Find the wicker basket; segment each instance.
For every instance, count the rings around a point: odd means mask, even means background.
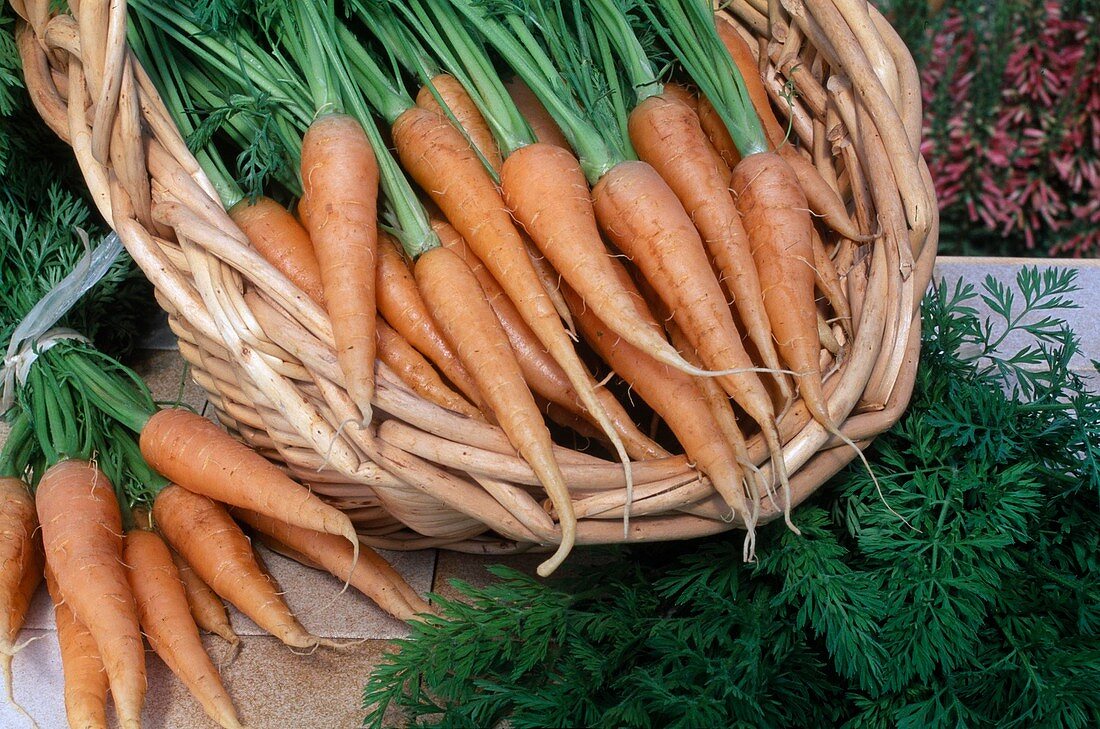
[[[356,413],[342,385],[326,315],[252,250],[225,211],[125,43],[126,4],[70,0],[73,15],[50,16],[50,0],[12,0],[23,19],[17,31],[28,86],[40,114],[58,135],[72,145],[96,204],[155,287],[185,356],[225,426],[348,513],[368,544],[386,548],[440,547],[495,554],[555,543],[560,535],[530,468],[515,454],[500,430],[441,409],[414,396],[380,363],[375,421],[369,431],[343,425]],[[919,80],[911,57],[890,25],[866,0],[735,0],[727,9],[761,53],[763,76],[776,104],[827,179],[836,183],[863,229],[881,231],[871,244],[839,243],[835,256],[853,308],[853,338],[825,369],[830,411],[848,437],[864,446],[898,420],[912,392],[919,349],[919,303],[933,270],[938,224],[933,185],[919,152],[921,123]],[[718,533],[739,525],[723,518],[729,509],[684,457],[634,463],[635,492],[628,532],[624,535],[625,482],[622,465],[560,447],[558,456],[579,516],[578,543],[672,540]],[[779,421],[795,504],[802,501],[855,456],[853,450],[836,442],[797,404]],[[765,445],[755,437],[749,448],[766,470]],[[765,498],[763,522],[782,514],[780,506]],[[790,83],[800,94],[788,104]]]

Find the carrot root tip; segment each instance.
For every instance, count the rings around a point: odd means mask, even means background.
[[[30,639],[10,649],[4,648],[0,654],[0,668],[3,674],[5,685],[5,691],[8,702],[16,711],[25,717],[34,729],[38,729],[39,725],[31,715],[14,697],[14,683],[12,666],[14,655],[31,643],[44,636],[39,636]]]

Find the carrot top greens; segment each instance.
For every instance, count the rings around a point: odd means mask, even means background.
[[[744,565],[726,538],[616,548],[572,575],[541,581],[502,566],[490,569],[497,578],[486,588],[455,582],[463,599],[435,598],[442,614],[419,623],[371,675],[363,692],[367,727],[382,727],[388,707],[431,726],[593,727],[808,726],[1005,726],[1012,717],[1031,726],[1090,727],[1100,709],[1094,687],[1100,678],[1100,515],[1100,394],[1070,364],[1081,345],[1057,311],[1073,305],[1074,269],[1021,270],[1014,287],[988,278],[982,286],[943,282],[924,299],[922,361],[911,409],[869,452],[887,500],[917,528],[905,529],[883,505],[871,479],[858,464],[839,475],[799,512],[800,538],[776,524],[760,528],[760,562]],[[984,321],[975,312],[979,296],[994,312]],[[1008,334],[1024,339],[1021,348],[1008,347]],[[454,646],[468,647],[457,661]]]

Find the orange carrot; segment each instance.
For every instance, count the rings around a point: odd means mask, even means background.
[[[711,413],[695,379],[650,357],[619,337],[588,308],[584,306],[576,292],[567,291],[567,296],[577,312],[578,323],[585,338],[596,351],[661,417],[673,432],[686,454],[711,480],[715,488],[738,514],[747,519],[749,515],[742,486],[743,477],[732,453]],[[638,315],[646,318],[654,329],[659,328],[631,283],[625,270],[620,266],[617,273],[625,286],[635,292]]]
[[[809,160],[803,157],[788,140],[787,130],[779,123],[762,82],[758,64],[752,51],[724,13],[716,13],[716,28],[728,54],[741,73],[753,107],[756,111],[769,143],[774,150],[780,153],[792,168],[807,199],[808,206],[825,220],[826,224],[846,237],[856,240],[866,240],[873,237],[862,233],[851,219],[841,199]]]
[[[470,404],[447,386],[423,356],[418,352],[402,337],[380,318],[376,321],[379,358],[388,365],[411,390],[427,400],[447,409],[464,414],[472,418],[484,419],[479,410]]]
[[[654,167],[677,196],[694,223],[719,271],[751,339],[767,368],[780,369],[767,315],[761,303],[762,295],[747,237],[735,203],[728,189],[729,169],[709,153],[709,144],[694,112],[679,102],[658,95],[647,98],[631,112],[628,125],[631,140],[640,158]],[[776,378],[785,397],[789,398],[791,393],[787,378],[777,374]]]
[[[251,202],[246,199],[231,208],[229,214],[259,253],[316,303],[325,306],[325,301],[319,265],[308,232],[288,211],[275,201],[265,197],[261,197]]]
[[[532,144],[519,149],[506,159],[501,176],[501,186],[510,209],[542,251],[570,285],[602,321],[609,322],[616,333],[657,360],[700,376],[706,373],[690,366],[658,331],[649,327],[637,316],[631,296],[620,284],[615,275],[612,260],[601,237],[586,178],[576,158],[569,152],[550,145]]]
[[[779,352],[788,366],[796,373],[800,392],[814,418],[826,426],[833,424],[827,408],[819,365],[820,344],[817,331],[812,240],[812,225],[802,191],[789,166],[778,154],[765,152],[749,156],[735,169],[732,181],[733,191],[753,245],[752,253],[764,293],[764,304],[769,316]]]
[[[533,131],[536,139],[541,143],[554,145],[570,151],[571,147],[560,128],[537,97],[519,76],[514,76],[505,86],[516,107]]]
[[[433,317],[467,368],[476,378],[483,394],[513,446],[532,467],[557,510],[561,527],[561,541],[555,554],[539,566],[538,571],[543,577],[556,569],[568,554],[575,540],[576,521],[570,496],[553,453],[552,440],[505,335],[474,275],[460,257],[446,248],[435,248],[422,255],[416,262],[415,277]]]
[[[701,127],[705,132],[712,146],[731,170],[742,158],[720,115],[707,98],[701,96],[698,103],[697,112]]]
[[[120,723],[124,727],[139,727],[146,688],[144,648],[134,600],[122,562],[122,531],[121,516],[112,485],[101,471],[86,462],[67,460],[52,466],[43,475],[36,492],[36,504],[47,561],[54,573],[60,593],[78,620],[88,628],[103,660]]]
[[[448,380],[478,407],[482,405],[481,395],[469,374],[447,344],[431,319],[421,298],[405,257],[398,243],[389,235],[381,233],[378,242],[377,295],[378,307],[383,317],[405,340],[430,360]]]
[[[628,455],[596,394],[596,385],[581,361],[527,254],[524,244],[493,180],[457,131],[429,112],[415,107],[403,113],[392,125],[393,138],[405,169],[432,198],[497,280],[543,345],[568,376],[586,409],[595,417],[626,467],[627,483],[632,486]],[[491,399],[482,387],[482,394],[487,400]]]
[[[172,551],[172,557],[185,590],[192,616],[200,629],[220,637],[236,649],[240,644],[240,639],[233,629],[223,602],[176,551]]]
[[[376,347],[375,326],[375,277],[377,233],[376,225],[379,173],[374,152],[363,129],[354,118],[344,115],[328,115],[314,121],[302,140],[301,169],[303,196],[301,206],[307,210],[305,220],[320,268],[327,309],[331,319],[340,366],[345,376],[348,393],[359,408],[365,423],[371,419]]]
[[[731,313],[693,223],[671,189],[650,165],[640,161],[620,163],[605,175],[593,190],[596,213],[604,231],[616,246],[631,259],[673,314],[681,329],[706,366],[713,370],[732,372],[718,378],[724,389],[760,427],[781,482],[787,488],[787,478],[773,406],[766,389],[742,343]]]
[[[20,479],[3,477],[0,481],[0,658],[8,701],[20,711],[26,713],[14,700],[12,666],[14,656],[21,648],[15,642],[25,620],[30,603],[43,575],[44,560],[40,543],[36,535],[38,525],[34,500],[24,482]]]
[[[443,244],[462,258],[476,277],[511,345],[526,382],[535,393],[577,417],[595,425],[595,420],[586,410],[564,372],[548,354],[506,295],[481,261],[468,248],[465,242],[448,223],[436,220],[432,224]],[[600,388],[597,394],[630,456],[638,460],[666,457],[667,453],[639,430],[627,412],[608,390]]]
[[[679,84],[673,82],[669,82],[664,84],[663,96],[668,100],[673,101],[673,100],[683,104],[689,108],[694,112],[698,112],[699,97],[688,88]]]
[[[562,293],[562,277],[529,237],[521,230],[521,234],[528,256],[535,271],[543,285],[543,288],[562,321],[571,334],[576,338],[576,327],[571,313]]]
[[[418,614],[432,612],[431,608],[384,559],[368,546],[360,550],[358,561],[353,563],[351,547],[339,538],[299,528],[247,510],[232,509],[233,516],[284,545],[367,595],[389,614],[401,620],[411,620]]]
[[[86,626],[77,619],[70,606],[62,597],[51,569],[47,565],[45,574],[48,590],[54,605],[55,620],[60,651],[64,684],[64,703],[69,726],[73,729],[104,729],[108,728],[107,715],[108,676],[92,635]]]
[[[447,74],[438,74],[431,79],[431,86],[425,85],[421,88],[416,98],[417,106],[447,116],[432,91],[438,93],[457,122],[460,130],[468,136],[471,144],[485,159],[492,168],[499,173],[502,163],[501,152],[486,121],[467,91],[456,78]]]
[[[191,564],[196,573],[221,597],[234,605],[262,628],[289,646],[297,648],[310,648],[331,643],[312,635],[299,623],[273,585],[257,565],[250,542],[223,507],[218,503],[172,483],[159,493],[154,502],[154,515],[158,528],[171,545]]]
[[[241,728],[233,703],[205,649],[189,607],[187,595],[168,548],[159,536],[153,532],[134,529],[126,534],[123,558],[129,569],[129,581],[136,603],[141,626],[153,650],[180,679],[212,719],[227,729]]]
[[[170,480],[192,491],[229,504],[263,513],[296,525],[344,537],[357,547],[359,543],[355,530],[346,514],[325,503],[288,477],[273,464],[205,418],[182,409],[163,409],[152,415],[140,434],[140,451],[149,465]],[[189,559],[196,570],[200,567]]]
[[[593,190],[596,212],[604,230],[619,249],[632,260],[675,316],[682,329],[707,366],[717,370],[743,370],[720,378],[726,390],[766,431],[774,426],[774,413],[753,364],[746,354],[730,312],[694,225],[675,195],[653,167],[643,162],[627,162],[618,165],[605,175]]]

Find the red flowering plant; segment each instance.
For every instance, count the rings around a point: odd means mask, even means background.
[[[925,109],[924,152],[932,171],[944,220],[943,249],[948,252],[1036,255],[1100,256],[1100,36],[1093,31],[1100,20],[1095,0],[1060,2],[1048,0],[954,0],[935,13],[925,1],[897,0],[886,4],[911,45],[921,69]]]

